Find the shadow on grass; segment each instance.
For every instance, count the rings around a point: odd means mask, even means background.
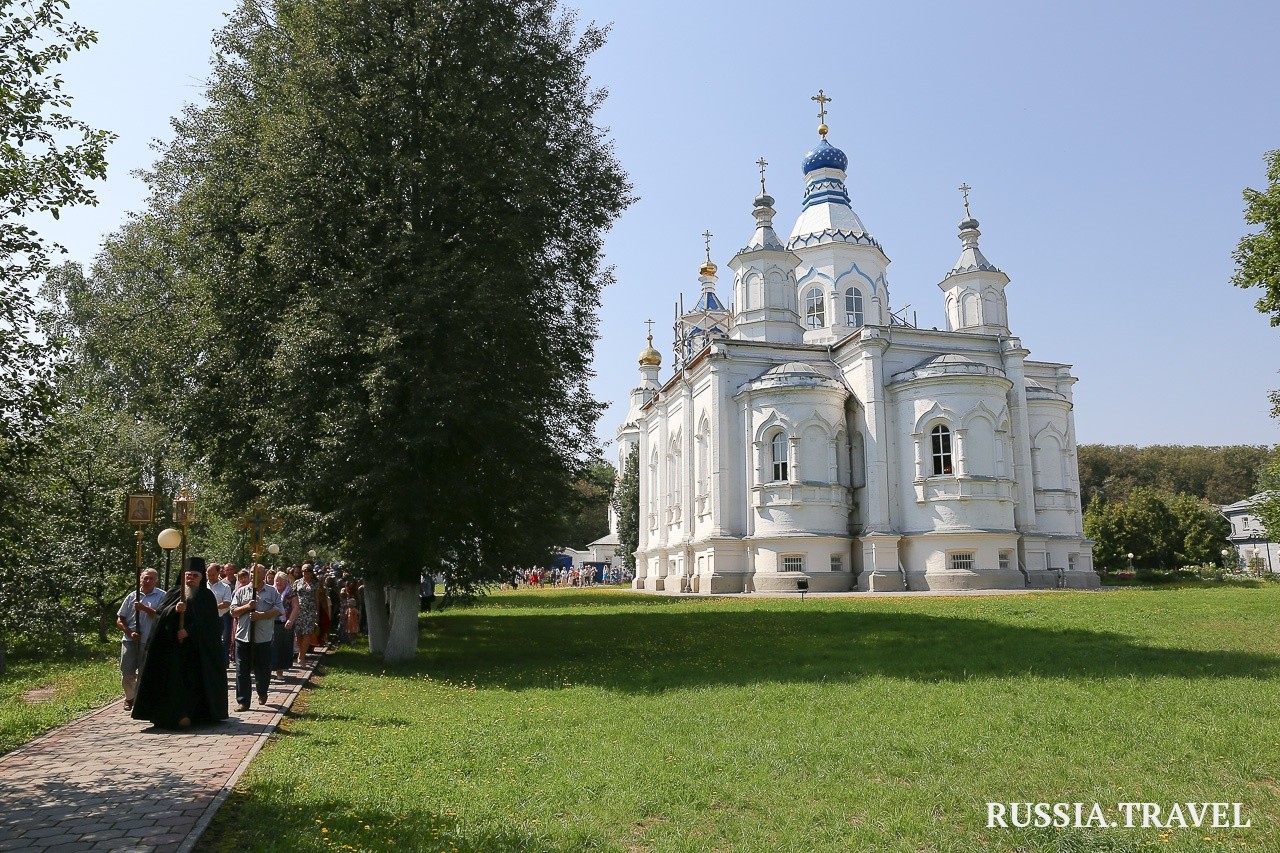
[[[675,688],[779,682],[852,681],[872,675],[931,682],[1025,675],[1050,678],[1174,677],[1200,679],[1239,677],[1268,678],[1280,675],[1280,657],[1242,652],[1149,647],[1115,632],[1023,626],[977,618],[894,612],[761,610],[713,611],[672,607],[645,608],[644,613],[598,606],[591,614],[497,614],[483,606],[430,619],[416,662],[396,668],[363,654],[345,654],[332,661],[336,666],[354,671],[418,674],[513,690],[583,684],[642,694]]]
[[[676,596],[660,596],[634,592],[629,589],[613,587],[582,589],[548,587],[540,589],[526,588],[517,595],[500,595],[479,597],[473,604],[451,603],[445,610],[463,612],[481,610],[513,610],[610,607],[621,605],[659,608],[678,607],[686,601]]]
[[[307,810],[300,814],[291,792],[268,785],[256,788],[252,796],[236,789],[194,848],[205,853],[234,853],[248,849],[260,851],[363,850],[445,850],[460,853],[526,853],[534,850],[552,853],[602,848],[602,839],[575,833],[572,839],[558,839],[541,830],[527,831],[514,825],[492,826],[459,823],[457,817],[422,806],[406,812],[393,812],[375,807],[354,808],[351,799],[332,799],[308,804]],[[272,828],[264,837],[263,826]]]

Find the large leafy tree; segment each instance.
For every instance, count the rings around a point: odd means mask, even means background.
[[[1241,288],[1260,288],[1263,292],[1256,305],[1259,312],[1270,315],[1271,326],[1280,326],[1280,149],[1265,153],[1268,184],[1264,190],[1244,189],[1245,219],[1249,225],[1259,226],[1259,230],[1242,238],[1233,254],[1237,267],[1231,282]]]
[[[632,448],[626,459],[623,472],[618,482],[614,496],[614,510],[618,518],[619,553],[626,569],[636,571],[636,553],[638,549],[640,516],[639,488],[640,484],[638,446]]]
[[[0,673],[4,668],[5,635],[22,633],[35,623],[37,603],[49,597],[28,567],[37,556],[34,533],[41,520],[32,502],[40,433],[52,412],[57,340],[41,335],[32,288],[51,267],[51,257],[61,249],[35,228],[43,214],[56,218],[64,207],[97,203],[88,182],[105,177],[105,151],[114,134],[93,128],[69,115],[70,100],[55,69],[73,53],[87,47],[97,39],[93,32],[65,20],[67,0],[0,0],[0,473]],[[57,614],[55,604],[41,614]]]
[[[1185,566],[1217,563],[1230,526],[1211,504],[1191,495],[1161,492],[1147,487],[1137,487],[1120,500],[1106,502],[1100,494],[1093,497],[1084,514],[1085,533],[1095,541],[1094,560],[1097,567],[1115,571],[1128,566],[1128,553],[1133,553],[1135,567],[1173,569]]]
[[[392,591],[390,627],[371,622],[372,643],[392,660],[409,656],[417,642],[415,581],[423,567],[445,573],[453,590],[469,591],[515,566],[537,563],[556,543],[547,508],[568,505],[594,451],[593,426],[601,408],[587,389],[599,293],[610,277],[601,267],[602,235],[628,202],[629,186],[593,116],[604,94],[590,87],[584,65],[605,34],[591,25],[583,29],[548,0],[245,0],[215,41],[217,55],[203,106],[188,108],[152,177],[156,203],[172,207],[186,253],[184,264],[201,282],[213,332],[193,371],[191,435],[233,492],[245,497],[264,487],[280,501],[308,505],[320,514],[329,535],[374,583],[367,584],[371,616],[381,616],[383,583]]]
[[[595,459],[589,465],[585,477],[576,483],[572,502],[564,507],[563,517],[564,531],[559,537],[565,547],[583,550],[592,542],[606,535],[609,529],[608,510],[616,479],[616,471],[612,464],[603,459]],[[548,521],[553,521],[549,514]]]
[[[62,91],[62,78],[53,70],[72,53],[93,44],[97,34],[64,19],[67,0],[0,0],[0,452],[32,439],[31,432],[48,406],[50,380],[49,341],[41,340],[36,332],[35,304],[31,288],[51,266],[51,256],[62,248],[42,237],[32,222],[43,213],[57,218],[62,208],[97,203],[88,181],[105,177],[105,151],[115,134],[92,128],[68,114],[72,99]]]
[[[1256,304],[1257,311],[1269,315],[1271,326],[1280,326],[1280,149],[1267,152],[1264,156],[1267,167],[1267,186],[1264,190],[1244,189],[1245,219],[1249,225],[1258,226],[1258,230],[1241,238],[1233,255],[1237,266],[1231,282],[1241,288],[1258,288],[1263,291]],[[1257,510],[1272,538],[1280,534],[1280,496],[1272,492],[1261,503]],[[1280,464],[1273,455],[1264,470],[1261,484],[1268,492],[1280,488]],[[1269,393],[1273,417],[1280,418],[1280,390]]]
[[[1252,511],[1262,522],[1265,529],[1273,541],[1280,537],[1280,444],[1273,451],[1259,475],[1258,490],[1262,496],[1253,506]]]

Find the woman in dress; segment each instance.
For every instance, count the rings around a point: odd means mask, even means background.
[[[295,619],[293,628],[298,652],[297,665],[305,665],[305,657],[315,640],[318,627],[318,598],[321,588],[310,564],[303,566],[302,578],[295,584],[295,589],[297,605]]]
[[[278,571],[274,579],[274,586],[282,601],[282,611],[275,620],[272,650],[273,667],[277,676],[282,677],[286,668],[295,660],[294,651],[294,620],[297,614],[297,596],[289,584],[289,577],[285,571]]]

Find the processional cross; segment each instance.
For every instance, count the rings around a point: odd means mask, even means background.
[[[250,533],[250,544],[254,564],[258,562],[262,552],[263,541],[267,532],[274,532],[283,526],[283,519],[273,514],[267,507],[265,501],[262,497],[257,497],[254,502],[251,509],[236,521],[237,527]]]

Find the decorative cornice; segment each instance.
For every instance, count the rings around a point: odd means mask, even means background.
[[[832,243],[849,243],[873,246],[883,252],[881,244],[868,233],[841,229],[826,229],[822,231],[792,237],[786,248],[790,250],[800,247],[807,247]]]

